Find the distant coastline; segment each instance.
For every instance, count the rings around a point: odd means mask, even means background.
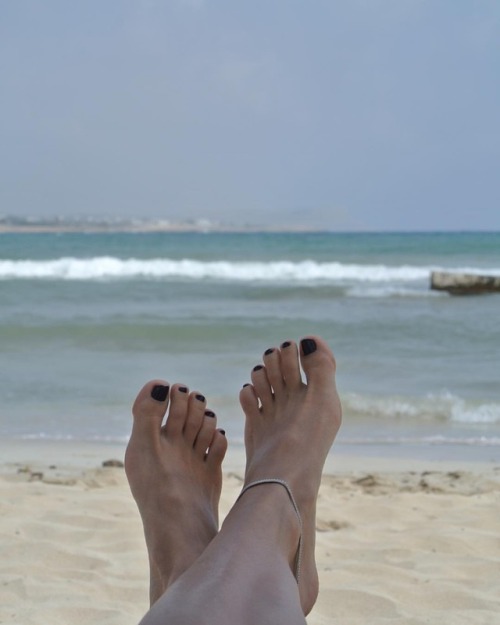
[[[281,226],[244,224],[246,225],[224,224],[203,219],[180,221],[144,219],[116,219],[74,218],[23,218],[6,216],[8,217],[0,217],[0,233],[133,233],[206,233],[210,232],[219,233],[296,232],[315,232],[319,230],[300,226]]]
[[[162,219],[112,218],[78,217],[30,217],[0,216],[0,234],[25,234],[100,233],[217,233],[223,234],[254,233],[326,233],[386,235],[391,234],[399,235],[434,234],[488,234],[497,235],[499,231],[477,229],[463,230],[424,230],[420,231],[380,230],[361,230],[326,228],[287,224],[239,224],[215,222],[205,219],[178,221]]]

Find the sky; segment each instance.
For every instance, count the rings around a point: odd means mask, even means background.
[[[494,0],[87,0],[78,3],[65,0],[0,0],[0,215],[131,218],[137,217],[177,221],[205,219],[217,223],[305,227],[332,230],[500,230],[500,2]]]

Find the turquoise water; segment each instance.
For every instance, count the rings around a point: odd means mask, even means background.
[[[500,233],[358,234],[107,234],[72,234],[0,234],[0,434],[5,437],[125,440],[128,434],[130,405],[137,390],[151,376],[182,381],[206,394],[233,442],[242,441],[242,421],[237,402],[238,391],[267,347],[311,333],[320,333],[333,345],[339,364],[339,385],[346,413],[340,446],[393,453],[467,454],[484,459],[500,459],[500,295],[457,298],[429,290],[429,274],[434,269],[500,274]]]

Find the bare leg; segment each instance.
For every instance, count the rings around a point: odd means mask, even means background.
[[[154,603],[165,591],[200,555],[218,531],[218,506],[222,482],[221,464],[228,444],[223,434],[216,430],[216,419],[214,413],[206,410],[205,397],[195,392],[189,394],[187,387],[177,384],[169,391],[167,382],[157,380],[147,383],[138,395],[133,407],[134,423],[132,433],[125,457],[125,468],[132,492],[142,517],[150,564],[150,603]],[[169,399],[170,407],[166,423],[162,426]]]
[[[197,560],[169,589],[156,603],[142,621],[142,625],[305,625],[304,615],[310,611],[317,597],[318,583],[314,556],[316,500],[324,461],[341,422],[341,408],[334,381],[335,363],[329,348],[319,337],[302,340],[300,361],[307,380],[307,385],[302,382],[296,344],[285,342],[280,349],[266,350],[263,363],[252,371],[252,383],[242,390],[240,398],[246,417],[246,432],[247,466],[245,483],[271,478],[282,479],[290,485],[299,509],[303,526],[303,564],[300,584],[294,577],[294,567],[301,529],[298,517],[283,486],[279,484],[262,484],[246,491],[229,513],[220,531]]]

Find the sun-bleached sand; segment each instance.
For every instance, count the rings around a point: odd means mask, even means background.
[[[401,625],[500,625],[500,466],[475,464],[465,465],[368,459],[361,460],[343,456],[328,462],[319,497],[317,528],[317,558],[320,577],[320,597],[308,621],[309,625],[368,625],[394,623]],[[122,457],[119,446],[62,444],[12,444],[3,442],[0,472],[0,623],[30,625],[68,624],[135,625],[147,610],[148,568],[140,520],[121,467],[102,468],[102,461]],[[222,517],[226,514],[241,489],[243,470],[241,450],[229,456],[221,504]]]

